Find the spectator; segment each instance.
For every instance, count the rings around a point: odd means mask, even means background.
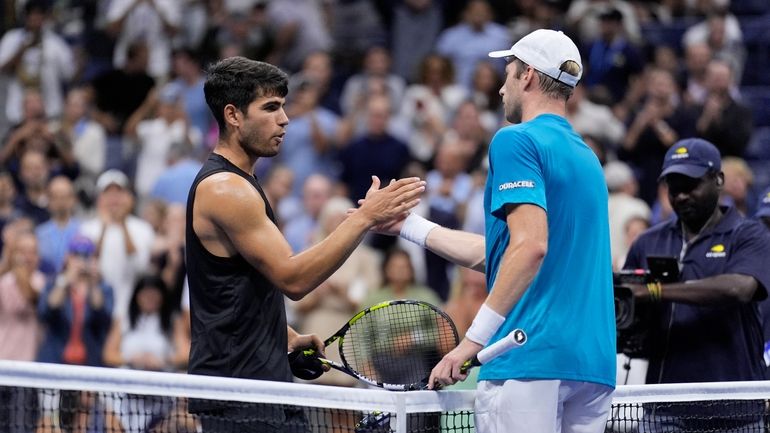
[[[426,199],[430,208],[452,215],[457,220],[456,225],[464,218],[465,206],[473,190],[473,181],[470,175],[465,172],[470,155],[466,152],[457,136],[449,133],[439,145],[434,162],[435,168],[426,174],[426,193],[424,199]]]
[[[584,83],[592,93],[596,94],[597,98],[606,99],[609,105],[614,105],[623,101],[626,92],[629,86],[638,76],[642,72],[643,60],[641,54],[636,48],[625,36],[623,32],[623,15],[618,9],[609,9],[599,14],[599,25],[600,33],[598,38],[592,40],[586,49],[587,55],[587,75]]]
[[[417,81],[417,72],[420,61],[429,55],[443,26],[443,17],[439,2],[432,0],[406,0],[395,5],[393,12],[393,21],[390,34],[393,59],[393,71],[409,82]]]
[[[20,123],[25,89],[34,89],[41,93],[45,101],[45,117],[54,118],[61,114],[64,96],[62,89],[75,73],[75,59],[67,43],[47,25],[49,18],[49,2],[42,0],[28,0],[24,6],[24,27],[7,31],[0,40],[0,70],[9,76],[6,106],[6,118],[13,123]]]
[[[81,233],[95,242],[100,272],[106,281],[113,289],[114,301],[113,316],[126,316],[133,287],[139,275],[146,271],[149,265],[150,251],[154,236],[152,227],[145,221],[132,214],[134,199],[129,187],[129,180],[121,171],[109,170],[98,177],[97,184],[98,197],[96,206],[97,216],[84,222],[81,227]]]
[[[720,204],[729,205],[735,208],[742,216],[748,217],[754,212],[754,197],[749,195],[754,182],[754,176],[752,170],[743,159],[736,157],[724,157],[722,160],[722,170],[724,174],[724,185],[720,199]]]
[[[78,190],[83,192],[88,199],[92,199],[94,194],[93,187],[98,176],[104,170],[106,154],[106,133],[102,125],[91,118],[92,104],[88,90],[84,88],[73,88],[67,94],[64,110],[59,127],[59,132],[72,147],[72,152],[79,168],[79,176],[75,180]]]
[[[191,49],[179,49],[173,52],[173,70],[176,77],[168,86],[175,86],[180,93],[181,101],[186,117],[190,123],[190,127],[196,131],[196,136],[205,137],[215,124],[213,117],[206,104],[203,89],[205,79],[199,57]]]
[[[707,94],[706,85],[706,74],[707,68],[712,59],[712,53],[710,47],[705,43],[697,43],[685,47],[685,76],[684,95],[685,103],[692,105],[701,105],[705,103]]]
[[[130,151],[125,149],[122,136],[125,122],[142,104],[155,84],[155,80],[147,74],[148,60],[148,48],[145,42],[133,42],[126,50],[126,62],[122,68],[108,71],[96,77],[91,84],[95,98],[95,104],[94,119],[102,125],[107,134],[107,145],[105,156],[104,168],[125,170]]]
[[[626,126],[618,119],[617,119],[610,108],[593,102],[586,98],[584,86],[581,84],[576,86],[571,97],[567,101],[567,118],[573,126],[576,131],[582,135],[592,137],[607,145],[613,150],[617,149],[625,136],[626,132]]]
[[[627,224],[634,218],[650,219],[651,213],[649,206],[642,200],[636,197],[638,190],[638,184],[630,167],[621,161],[608,162],[604,167],[605,178],[609,192],[608,203],[611,250],[613,263],[618,265],[613,269],[619,269],[623,263],[620,259],[626,256],[630,243],[626,237]]]
[[[561,2],[558,0],[547,0],[543,1],[533,0],[517,0],[513,2],[518,12],[507,23],[513,41],[517,41],[522,37],[531,32],[538,29],[543,29],[564,30],[564,15],[561,9]]]
[[[108,25],[108,30],[117,40],[114,53],[113,63],[116,68],[123,68],[127,62],[129,46],[138,41],[142,41],[146,43],[149,50],[149,73],[157,80],[162,80],[168,77],[171,67],[170,63],[171,55],[171,39],[177,32],[181,24],[181,4],[175,0],[111,0],[106,18]]]
[[[294,176],[293,171],[284,165],[280,164],[276,164],[271,166],[264,178],[263,190],[272,208],[277,210],[278,228],[282,228],[284,222],[296,217],[299,212],[301,212],[300,205],[295,198],[286,200],[291,194],[294,182]]]
[[[414,270],[409,254],[403,250],[395,248],[388,251],[385,255],[382,266],[383,284],[381,288],[370,293],[363,301],[363,305],[369,306],[386,301],[400,299],[408,299],[422,301],[438,306],[441,306],[441,301],[432,289],[415,283]]]
[[[340,179],[348,189],[348,196],[352,201],[365,196],[371,182],[371,176],[377,176],[385,183],[392,179],[398,179],[409,160],[409,151],[405,143],[389,134],[387,128],[390,118],[391,109],[387,97],[379,96],[366,101],[367,130],[366,135],[344,146],[340,153],[340,161],[342,165],[342,171]]]
[[[375,46],[368,49],[364,58],[363,71],[350,77],[346,82],[341,97],[342,110],[348,115],[364,107],[369,93],[369,81],[373,79],[382,80],[385,86],[385,91],[394,110],[400,105],[406,85],[403,78],[390,72],[391,62],[390,54],[385,47]]]
[[[468,92],[462,86],[455,84],[454,68],[449,58],[436,54],[431,54],[423,59],[420,65],[417,82],[407,88],[398,115],[398,121],[407,133],[409,149],[416,159],[422,162],[427,162],[432,158],[439,140],[445,131],[451,115],[468,96]]]
[[[473,101],[467,100],[461,104],[455,112],[450,125],[450,129],[446,131],[442,140],[444,140],[449,136],[454,136],[458,143],[462,147],[462,151],[466,159],[463,171],[470,172],[477,169],[486,163],[487,153],[487,145],[495,128],[500,122],[491,122],[489,118],[486,118]],[[493,125],[491,130],[487,127]]]
[[[23,154],[30,150],[41,152],[45,155],[50,164],[50,169],[56,174],[63,174],[73,179],[79,175],[79,168],[73,153],[71,144],[68,138],[56,133],[55,125],[46,121],[44,117],[42,96],[36,89],[27,89],[24,94],[24,116],[22,122],[12,129],[5,144],[0,152],[0,163],[4,163],[17,177],[17,182],[20,169],[20,161]],[[21,187],[20,183],[16,185]]]
[[[200,162],[192,157],[192,146],[188,143],[184,141],[172,143],[167,154],[167,165],[164,171],[158,177],[154,184],[150,193],[150,197],[154,199],[160,199],[170,204],[177,203],[183,204],[187,202],[187,195],[195,177],[202,166]]]
[[[48,202],[48,195],[46,189],[50,173],[49,164],[47,159],[43,153],[37,150],[28,150],[21,157],[20,169],[21,193],[16,197],[15,207],[24,215],[32,219],[36,226],[48,220],[50,215],[46,207]]]
[[[342,70],[349,73],[352,68],[358,68],[359,60],[372,48],[378,46],[385,46],[387,34],[383,24],[383,14],[377,11],[378,6],[382,12],[382,5],[377,5],[370,0],[348,0],[344,1],[327,2],[323,7],[327,8],[326,15],[326,21],[331,33],[336,61]]]
[[[138,279],[130,301],[126,316],[114,320],[103,351],[103,358],[105,365],[116,367],[124,366],[136,369],[162,371],[173,371],[185,366],[187,355],[184,351],[185,345],[180,337],[182,331],[174,328],[173,307],[168,299],[167,290],[161,278],[151,276],[146,276]]]
[[[182,295],[186,269],[184,261],[185,229],[185,220],[186,208],[184,203],[169,205],[165,211],[161,230],[156,232],[156,236],[151,250],[151,267],[154,274],[160,276],[167,288],[169,301],[175,311],[179,310],[182,300]]]
[[[654,200],[657,183],[657,177],[664,154],[679,138],[693,135],[694,122],[692,114],[682,105],[674,79],[669,72],[659,69],[652,69],[646,73],[646,95],[642,108],[636,112],[629,127],[619,156],[639,170],[637,175],[640,185],[640,197],[649,203]]]
[[[319,105],[324,108],[329,110],[338,115],[342,115],[341,100],[340,96],[344,82],[343,78],[335,76],[334,68],[331,56],[328,52],[319,51],[310,54],[305,59],[301,70],[290,77],[289,84],[290,89],[298,88],[300,84],[307,81],[314,83],[318,91],[319,97]]]
[[[139,151],[137,161],[135,187],[140,200],[146,199],[158,178],[167,168],[169,150],[174,143],[200,143],[201,136],[196,133],[191,127],[185,113],[180,88],[173,86],[161,87],[158,92],[151,92],[145,101],[131,116],[125,124],[125,137],[137,140]]]
[[[0,360],[34,361],[37,353],[40,333],[36,310],[37,301],[45,285],[45,276],[38,270],[39,262],[37,240],[34,234],[30,232],[22,232],[13,237],[7,246],[8,270],[0,274]]]
[[[182,322],[175,318],[173,312],[174,306],[169,299],[168,292],[162,280],[156,276],[145,276],[138,279],[132,293],[128,309],[124,316],[117,317],[113,322],[103,349],[103,360],[105,365],[112,367],[121,367],[141,370],[160,371],[177,371],[186,367],[189,354],[189,347],[184,330],[179,326]],[[122,406],[120,412],[123,417],[122,421],[129,431],[148,431],[152,423],[169,415],[173,410],[173,398],[150,398],[132,395],[121,401]]]
[[[647,383],[675,383],[761,380],[765,379],[765,367],[762,355],[763,339],[758,301],[766,298],[766,291],[770,284],[770,270],[764,261],[770,254],[770,235],[758,222],[744,219],[731,207],[718,206],[718,197],[724,181],[718,150],[713,144],[701,139],[686,139],[676,143],[665,155],[661,177],[668,185],[670,198],[677,218],[655,226],[640,236],[631,248],[624,269],[647,268],[646,256],[677,257],[680,270],[678,281],[643,285],[630,285],[636,298],[652,302],[652,314],[648,323],[649,353],[650,364],[647,373]],[[696,408],[692,405],[655,406],[644,412],[644,424],[650,432],[690,429],[688,419],[702,420],[700,412],[716,425],[729,426],[729,430],[736,430],[756,424],[761,428],[763,420],[747,418],[737,421],[732,415],[728,425],[720,420],[729,416],[718,408]]]
[[[57,176],[48,183],[47,190],[47,209],[51,218],[37,227],[35,232],[39,242],[39,256],[42,262],[55,274],[62,271],[69,245],[78,233],[80,226],[80,220],[74,216],[77,201],[73,184],[67,177]]]
[[[471,98],[480,111],[483,125],[489,131],[494,131],[499,125],[502,120],[502,103],[498,93],[503,84],[503,79],[497,68],[489,61],[481,61],[477,63],[473,73],[472,84]]]
[[[599,36],[600,28],[600,15],[607,10],[611,8],[618,10],[622,14],[623,20],[623,32],[630,41],[635,43],[641,41],[641,33],[640,26],[632,5],[628,1],[622,0],[576,0],[571,2],[566,13],[566,20],[568,27],[574,29],[578,35],[578,39],[582,41],[590,41],[595,39]]]
[[[20,212],[15,208],[16,190],[11,174],[7,171],[3,169],[0,169],[0,233],[2,233],[6,225],[12,220],[21,216]],[[4,245],[2,236],[0,236],[0,254],[2,254]]]
[[[290,71],[295,71],[299,69],[303,60],[311,53],[319,51],[329,51],[332,47],[332,40],[323,18],[323,5],[313,0],[284,0],[282,1],[272,1],[268,4],[267,13],[270,22],[274,25],[275,39],[274,49],[267,59],[269,63],[284,67]]]
[[[302,193],[302,213],[291,220],[286,221],[284,228],[284,235],[294,252],[304,251],[313,244],[313,235],[317,229],[320,213],[326,203],[332,195],[332,182],[329,178],[319,174],[315,174],[310,176],[303,182]]]
[[[37,357],[37,361],[80,365],[102,366],[102,352],[111,321],[112,303],[112,289],[104,283],[98,269],[98,264],[95,254],[95,246],[89,239],[82,236],[77,236],[72,238],[68,244],[63,268],[57,278],[47,286],[38,303],[38,313],[42,322],[46,327],[45,338]]]
[[[742,156],[750,138],[753,126],[751,109],[737,101],[732,95],[735,88],[735,79],[729,63],[719,60],[712,60],[707,67],[705,81],[706,95],[704,103],[697,108],[698,114],[696,128],[698,136],[715,144],[723,156]]]
[[[707,44],[711,50],[713,58],[721,59],[729,63],[730,67],[738,78],[742,77],[743,69],[746,58],[746,52],[743,42],[743,37],[739,22],[736,17],[729,13],[726,9],[714,8],[708,13],[707,20],[691,27],[683,34],[682,45],[686,48],[696,44]]]
[[[486,299],[487,295],[487,291],[486,278],[483,273],[464,267],[458,267],[456,283],[444,310],[450,317],[457,327],[458,335],[460,339],[464,338],[466,332],[471,325],[479,309]]]
[[[324,175],[331,178],[336,178],[338,174],[334,161],[337,148],[335,134],[339,124],[339,119],[334,113],[327,109],[319,106],[320,90],[314,82],[307,81],[300,83],[287,104],[286,113],[291,118],[292,128],[287,128],[281,148],[281,152],[278,160],[292,170],[295,176],[293,195],[299,195],[301,187],[308,176],[315,173]]]
[[[462,22],[445,30],[440,34],[436,43],[436,50],[441,54],[451,59],[457,72],[457,83],[469,91],[471,87],[473,70],[478,62],[487,58],[487,53],[501,46],[511,46],[511,40],[506,28],[494,22],[491,8],[487,0],[470,0],[463,12]]]

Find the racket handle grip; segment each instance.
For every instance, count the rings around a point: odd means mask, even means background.
[[[461,367],[460,371],[464,374],[473,367],[479,366],[488,362],[496,358],[509,350],[519,347],[525,344],[527,340],[527,334],[521,329],[517,328],[512,331],[506,336],[493,344],[483,349],[475,356],[471,359],[465,362]]]

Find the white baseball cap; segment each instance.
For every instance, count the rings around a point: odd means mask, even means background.
[[[545,29],[540,29],[532,32],[523,37],[508,50],[490,52],[489,56],[493,58],[500,58],[514,56],[535,69],[554,79],[570,86],[575,87],[582,76],[583,68],[579,50],[572,40],[562,32]],[[560,70],[561,65],[567,61],[574,61],[580,66],[580,72],[576,76]]]
[[[116,185],[126,190],[129,186],[130,182],[128,178],[124,173],[119,170],[115,169],[110,169],[101,174],[98,178],[96,183],[97,191],[100,193],[104,191],[108,187],[112,185]]]

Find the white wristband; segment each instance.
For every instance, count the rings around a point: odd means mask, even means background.
[[[404,221],[400,233],[401,237],[422,247],[425,247],[426,240],[430,231],[439,226],[439,225],[411,212]]]
[[[479,310],[465,336],[466,338],[483,346],[486,346],[489,341],[506,319],[489,307],[484,303]]]

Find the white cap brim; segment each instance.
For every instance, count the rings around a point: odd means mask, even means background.
[[[494,58],[502,58],[512,56],[513,54],[512,50],[508,49],[510,50],[502,50],[490,52],[488,54],[489,57]]]

